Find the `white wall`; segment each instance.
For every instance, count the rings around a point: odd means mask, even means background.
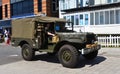
[[[120,34],[120,25],[114,25],[116,24],[112,25],[97,25],[93,26],[95,25],[83,26],[74,26],[74,30],[78,32],[80,32],[80,30],[83,32],[94,32],[96,34]]]
[[[107,4],[107,0],[95,0],[95,5]]]
[[[94,26],[85,26],[84,30],[85,28],[85,32],[93,32],[97,34],[120,34],[120,25],[115,24],[117,25],[113,24],[110,24],[112,25],[100,25],[96,26],[98,25]]]

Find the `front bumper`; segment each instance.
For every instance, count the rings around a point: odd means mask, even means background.
[[[100,49],[101,49],[101,45],[99,44],[87,44],[86,47],[87,48],[85,48],[81,50],[80,50],[82,55],[92,53],[90,52],[96,51]]]

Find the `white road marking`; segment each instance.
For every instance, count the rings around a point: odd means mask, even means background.
[[[15,54],[13,55],[9,55],[9,57],[16,57],[20,55]]]

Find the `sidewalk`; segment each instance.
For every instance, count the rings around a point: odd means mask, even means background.
[[[1,43],[0,44],[1,45],[11,45],[11,42],[10,44],[6,44],[5,42]]]
[[[101,55],[113,57],[119,57],[120,59],[120,48],[101,48],[99,51],[99,55]]]

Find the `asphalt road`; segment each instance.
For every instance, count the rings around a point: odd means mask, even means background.
[[[0,65],[3,65],[12,63],[17,62],[22,60],[21,56],[21,52],[20,48],[16,48],[6,45],[0,45]]]
[[[38,54],[37,52],[37,55],[34,61],[24,61],[21,56],[21,49],[18,47],[14,47],[6,45],[0,45],[0,74],[120,74],[120,48],[102,48],[99,52],[99,54],[97,58],[91,61],[89,61],[85,59],[81,56],[80,57],[80,61],[79,61],[80,63],[77,68],[72,69],[63,67],[56,58],[57,57],[46,55],[48,54],[42,53]]]

